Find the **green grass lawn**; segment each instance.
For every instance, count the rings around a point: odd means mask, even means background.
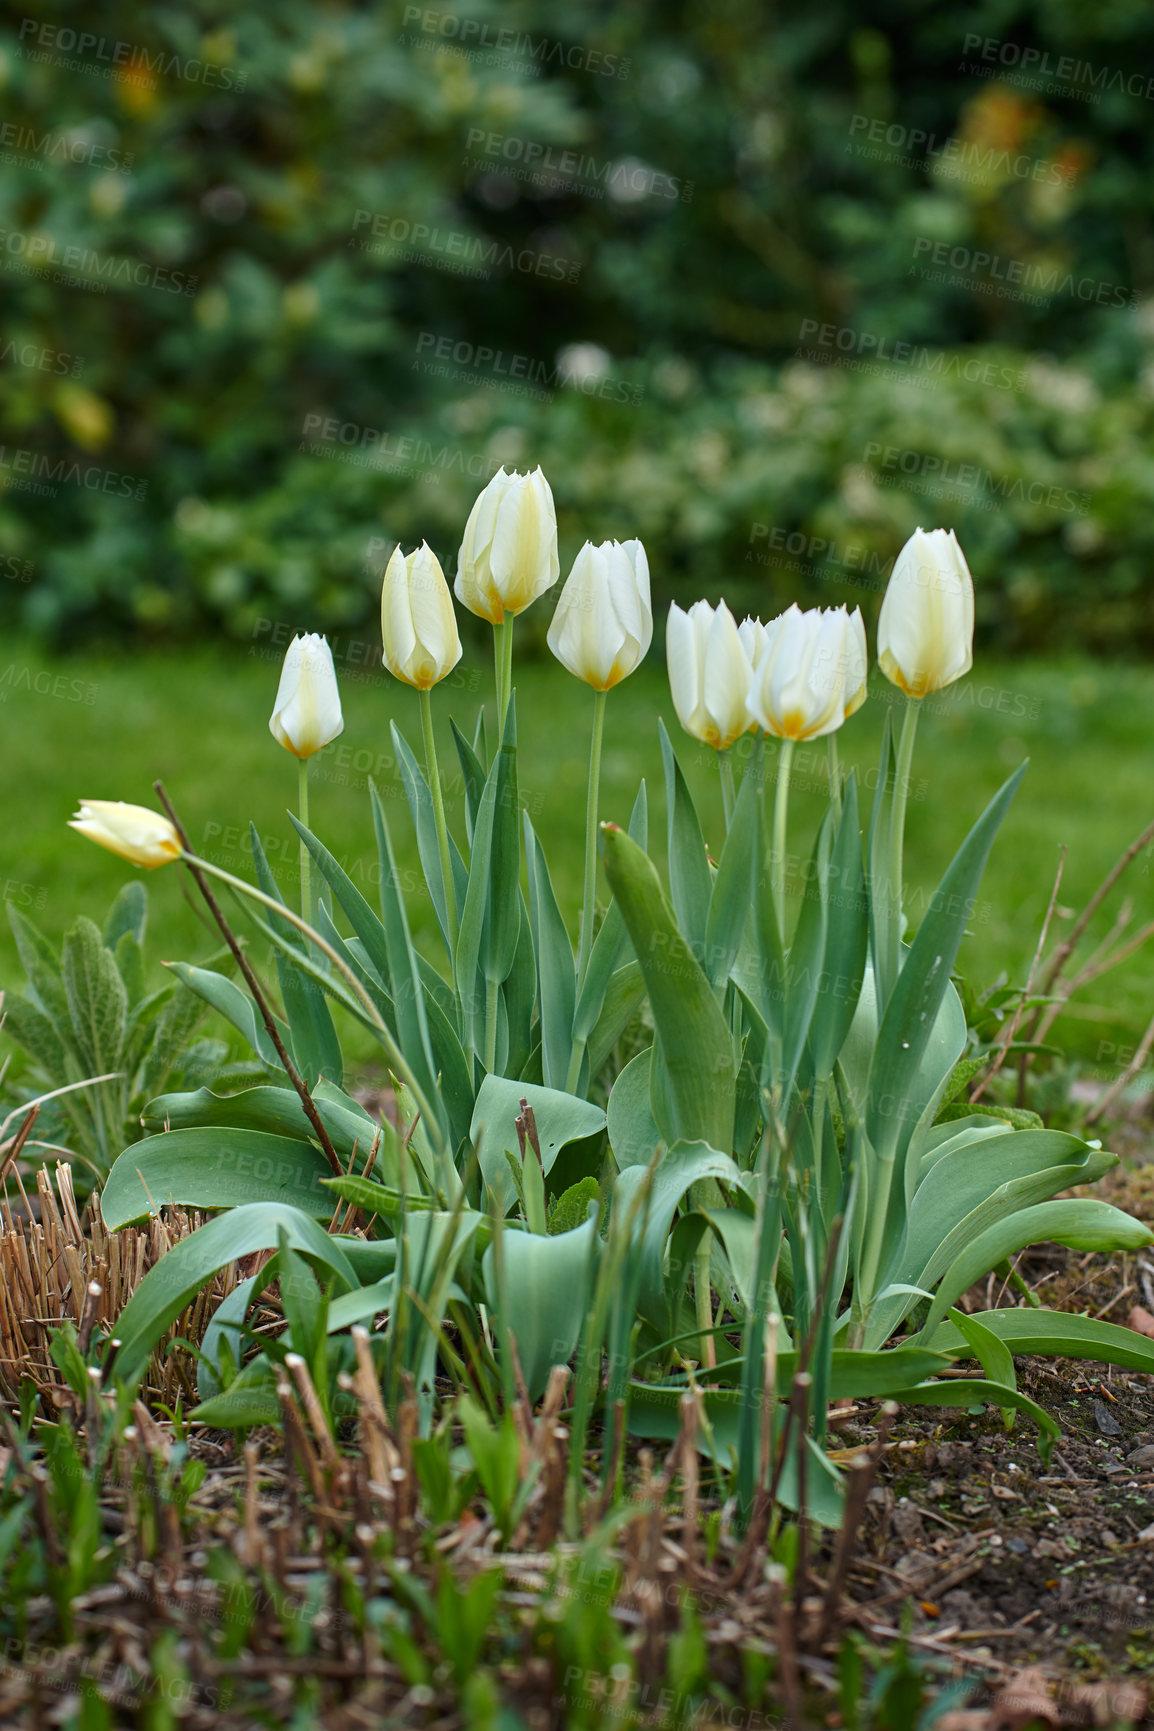
[[[0,873],[5,895],[58,939],[78,912],[98,920],[131,868],[65,827],[80,796],[155,803],[151,782],[162,777],[198,849],[227,868],[248,875],[247,824],[254,821],[287,895],[294,893],[298,854],[285,809],[295,800],[296,764],[272,739],[267,726],[279,674],[279,652],[263,660],[229,648],[51,657],[36,645],[11,640],[0,673],[0,781],[6,818]],[[1147,669],[1083,663],[980,663],[970,677],[927,706],[920,724],[908,825],[907,868],[914,914],[987,799],[1025,755],[1032,763],[994,852],[959,965],[979,985],[1006,969],[1013,980],[1025,974],[1051,887],[1060,844],[1069,846],[1061,905],[1079,908],[1120,851],[1154,814],[1154,677]],[[367,786],[371,774],[386,795],[414,929],[432,947],[437,941],[392,756],[388,722],[394,717],[415,749],[420,737],[415,695],[370,663],[339,659],[346,730],[312,765],[312,824],[372,901],[376,867]],[[522,797],[546,845],[558,895],[575,931],[580,892],[591,693],[549,660],[517,667]],[[673,713],[661,660],[657,657],[609,697],[601,814],[626,823],[640,776],[649,781],[652,850],[663,863],[665,809],[656,717],[665,716],[715,853],[721,841],[720,793],[713,754],[683,734]],[[1084,1061],[1112,1069],[1112,1048],[1134,1044],[1154,1007],[1153,945],[1097,986],[1055,1031]],[[186,897],[186,874],[174,867],[149,874],[152,961],[201,957],[216,945]],[[434,699],[445,773],[455,769],[448,716],[471,732],[479,702],[491,703],[490,660],[474,649]],[[790,852],[807,851],[822,806],[825,745],[801,749],[795,762]],[[885,702],[897,695],[877,678],[868,704],[841,732],[841,758],[872,783]],[[1154,916],[1150,857],[1135,862],[1125,887],[1134,898],[1134,926]],[[23,978],[5,921],[0,927],[0,985],[14,990]],[[449,798],[450,823],[464,832],[460,794]],[[1095,929],[1104,934],[1119,903],[1117,893]],[[370,1056],[366,1036],[354,1040],[358,1062]]]

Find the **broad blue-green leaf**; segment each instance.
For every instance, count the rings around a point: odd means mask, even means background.
[[[615,898],[611,903],[595,939],[584,981],[581,987],[574,1014],[574,1038],[588,1040],[600,1017],[610,982],[630,948],[629,936]],[[635,801],[628,832],[643,852],[647,849],[648,825],[646,783],[642,780]]]
[[[1117,1163],[1117,1156],[1090,1148],[1078,1138],[1058,1131],[1021,1131],[966,1144],[935,1163],[918,1188],[911,1204],[906,1242],[893,1281],[931,1290],[966,1247],[997,1222],[1074,1186],[1092,1182]],[[880,1302],[873,1308],[866,1343],[879,1346],[913,1305],[912,1295]]]
[[[633,841],[613,825],[602,826],[602,850],[607,873],[645,979],[655,1023],[656,1042],[668,1080],[670,1121],[663,1123],[663,1102],[653,1098],[654,1117],[666,1140],[699,1140],[727,1150],[733,1143],[736,1067],[732,1036],[706,976],[682,938],[651,861]]]
[[[1062,1357],[1116,1365],[1154,1375],[1154,1342],[1131,1329],[1089,1317],[1026,1307],[976,1312],[972,1317],[988,1332],[996,1334],[1014,1354]],[[932,1348],[959,1358],[973,1357],[973,1349],[954,1323],[943,1321],[932,1332]]]
[[[234,983],[218,973],[180,962],[167,962],[166,966],[172,970],[180,980],[228,1021],[241,1033],[257,1056],[269,1068],[283,1073],[278,1056],[250,997]],[[288,1041],[288,1027],[273,1017],[283,1043]]]
[[[1044,1464],[1048,1462],[1054,1446],[1061,1436],[1060,1427],[1050,1414],[1020,1391],[983,1378],[967,1378],[951,1381],[931,1381],[894,1391],[895,1397],[904,1404],[952,1407],[967,1407],[980,1404],[995,1404],[1004,1410],[1015,1409],[1028,1415],[1039,1426],[1038,1450]]]
[[[968,1287],[1000,1262],[1033,1243],[1051,1241],[1082,1251],[1134,1251],[1154,1244],[1154,1233],[1146,1225],[1107,1203],[1089,1198],[1044,1202],[1019,1211],[995,1223],[970,1242],[945,1273],[918,1341],[924,1344],[932,1338],[937,1325]]]
[[[295,1089],[260,1085],[233,1095],[219,1095],[203,1087],[195,1091],[165,1094],[147,1102],[141,1120],[151,1131],[176,1130],[210,1126],[263,1131],[308,1141],[316,1136]],[[359,1156],[366,1156],[379,1125],[353,1101],[340,1105],[316,1094],[313,1102],[337,1153],[347,1156],[356,1148]]]
[[[390,730],[406,797],[412,815],[422,869],[443,939],[448,948],[449,938],[439,843],[432,795],[425,775],[396,724],[392,720]],[[449,851],[458,909],[463,901],[467,882],[467,869],[454,839],[449,835]]]
[[[664,723],[660,719],[658,725],[665,772],[668,819],[668,838],[667,845],[671,901],[682,936],[696,956],[704,953],[712,889],[712,883],[706,848],[694,805]]]
[[[389,982],[391,978],[388,946],[383,925],[355,884],[320,840],[290,813],[290,818],[365,948],[366,957],[381,982]]]
[[[471,745],[452,718],[450,722],[464,783],[466,827],[470,850],[474,847],[476,821],[486,777],[483,761],[475,746],[481,744],[484,751],[480,730],[484,719],[481,713],[477,740]]]
[[[949,1315],[977,1357],[988,1380],[1014,1390],[1018,1387],[1012,1354],[1000,1337],[957,1309],[952,1309]],[[1003,1410],[1008,1429],[1013,1426],[1014,1408],[1008,1407]]]
[[[501,1242],[503,1285],[498,1291],[496,1253],[492,1244],[485,1253],[482,1266],[488,1300],[513,1335],[530,1399],[535,1400],[544,1390],[552,1365],[566,1363],[576,1348],[587,1308],[595,1257],[600,1250],[595,1215],[574,1230],[547,1237],[506,1229]]]
[[[670,1303],[665,1262],[665,1247],[676,1213],[691,1185],[706,1179],[720,1179],[736,1184],[740,1176],[732,1158],[700,1141],[682,1141],[671,1146],[650,1176],[650,1169],[634,1165],[622,1169],[615,1182],[612,1205],[615,1217],[622,1222],[633,1218],[632,1236],[640,1262],[638,1309],[664,1339],[675,1333],[676,1318]],[[679,1291],[684,1270],[672,1270],[672,1283]],[[638,1192],[649,1191],[637,1202]]]
[[[291,1034],[293,1061],[309,1089],[313,1089],[322,1074],[339,1086],[343,1076],[342,1053],[325,996],[320,986],[278,949],[275,959],[282,999]],[[259,886],[265,894],[283,903],[283,899],[264,852],[256,826],[250,823],[250,842]],[[302,947],[305,941],[295,925],[270,911],[268,921],[287,943]]]
[[[619,1168],[630,1166],[647,1166],[662,1138],[652,1114],[650,1102],[650,1072],[651,1048],[646,1048],[629,1062],[619,1074],[610,1093],[607,1110],[607,1122],[610,1145]]]
[[[828,910],[825,959],[809,1033],[814,1072],[819,1076],[829,1076],[846,1040],[855,1013],[865,973],[868,950],[869,926],[860,833],[856,779],[851,773],[844,790],[841,818],[834,839],[824,891]]]
[[[523,1071],[533,1048],[533,1012],[537,997],[537,976],[530,916],[523,894],[518,888],[519,931],[512,967],[501,988],[502,1022],[505,1026],[505,1046],[501,1070],[506,1075],[519,1076]]]
[[[587,1053],[589,1077],[596,1078],[611,1054],[613,1047],[629,1025],[645,997],[646,991],[644,977],[637,961],[629,961],[612,975],[604,994],[601,1012],[588,1040]]]
[[[219,1209],[266,1201],[286,1204],[317,1218],[330,1218],[334,1206],[321,1181],[332,1174],[325,1158],[311,1143],[251,1130],[207,1128],[180,1130],[143,1140],[123,1152],[113,1164],[101,1195],[101,1214],[110,1231],[143,1220],[164,1205]]]
[[[259,1202],[231,1209],[175,1244],[146,1276],[117,1321],[117,1334],[121,1341],[115,1367],[116,1381],[133,1387],[146,1370],[150,1354],[171,1323],[220,1269],[235,1260],[258,1250],[278,1248],[280,1230],[285,1230],[290,1244],[340,1276],[350,1290],[358,1283],[353,1268],[337,1240],[300,1210],[280,1202]]]
[[[883,1013],[870,1073],[865,1127],[872,1146],[882,1158],[900,1158],[919,1115],[915,1109],[915,1083],[951,981],[950,976],[995,836],[1027,767],[1024,763],[997,793],[962,844],[931,899],[930,906],[909,949]]]
[[[380,904],[390,966],[390,982],[398,1032],[398,1043],[432,1111],[439,1116],[442,1136],[447,1132],[447,1118],[436,1088],[436,1072],[425,1007],[425,993],[400,889],[385,812],[374,784],[369,787],[381,871]]]
[[[262,1270],[240,1282],[217,1306],[201,1341],[201,1356],[197,1362],[197,1391],[202,1402],[222,1393],[222,1344],[226,1341],[235,1364],[240,1364],[243,1345],[243,1326],[249,1305],[257,1288],[267,1282]]]
[[[597,1106],[562,1091],[494,1075],[486,1075],[478,1093],[469,1135],[477,1151],[484,1182],[494,1195],[498,1213],[505,1214],[515,1199],[505,1151],[520,1159],[515,1121],[523,1098],[531,1104],[537,1124],[544,1174],[551,1170],[563,1146],[596,1134],[605,1128],[606,1114]]]
[[[542,1074],[546,1087],[565,1089],[573,1043],[573,1021],[576,998],[576,971],[571,943],[557,903],[544,853],[527,812],[524,816],[525,845],[528,868],[532,933],[536,956]]]
[[[734,962],[749,915],[757,864],[758,812],[759,791],[754,775],[745,775],[739,790],[710,894],[704,942],[703,961],[706,974],[715,990],[727,979]]]

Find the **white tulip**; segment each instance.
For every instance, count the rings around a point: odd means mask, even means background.
[[[866,701],[868,680],[868,648],[864,620],[858,607],[850,617],[847,636],[847,662],[845,682],[846,697],[844,713],[846,720]]]
[[[846,608],[801,610],[795,604],[765,627],[765,646],[755,668],[748,704],[750,718],[767,733],[797,742],[824,736],[841,726],[847,714],[847,697],[860,699],[859,645]],[[859,683],[850,691],[847,681],[854,679]]]
[[[878,661],[884,674],[910,697],[919,699],[959,679],[971,668],[974,621],[974,591],[972,578],[954,532],[939,529],[926,533],[919,527],[899,553],[884,597],[878,624]]]
[[[455,594],[467,609],[496,626],[503,623],[506,613],[518,615],[557,581],[559,574],[556,515],[552,493],[540,467],[529,474],[508,473],[502,467],[478,496],[467,521],[458,559]]]
[[[309,758],[341,733],[344,726],[335,671],[330,648],[324,637],[314,634],[294,637],[286,652],[273,712],[269,724],[270,730],[279,743],[301,760]]]
[[[753,672],[747,641],[752,642],[751,634],[738,626],[723,600],[715,609],[702,599],[685,612],[675,603],[671,605],[666,632],[666,653],[672,700],[682,727],[692,736],[715,749],[724,751],[753,726],[747,706]]]
[[[91,840],[133,863],[152,869],[181,856],[182,848],[178,833],[169,819],[147,808],[119,801],[88,800],[79,802],[79,809],[69,825]]]
[[[751,667],[755,669],[766,644],[766,628],[760,619],[747,616],[738,628],[739,637]]]
[[[606,542],[597,547],[587,542],[579,552],[559,600],[547,637],[550,649],[569,671],[599,691],[607,691],[633,672],[647,652],[652,639],[653,627],[647,558],[641,541],[634,539],[624,543]]]
[[[427,690],[444,679],[463,655],[451,595],[439,561],[425,542],[407,557],[398,545],[389,561],[382,584],[381,615],[384,666],[396,677],[418,690]]]

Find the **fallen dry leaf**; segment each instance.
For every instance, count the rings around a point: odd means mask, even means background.
[[[1154,1338],[1154,1314],[1140,1306],[1133,1306],[1130,1311],[1127,1320],[1127,1327],[1149,1338]]]
[[[1023,1731],[1025,1727],[1036,1720],[1057,1729],[1060,1724],[1060,1711],[1049,1692],[1044,1672],[1038,1666],[1023,1670],[1009,1680],[998,1692],[991,1705],[988,1731]]]

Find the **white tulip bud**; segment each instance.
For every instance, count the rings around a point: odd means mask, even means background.
[[[765,627],[765,646],[755,668],[748,705],[750,717],[766,732],[780,738],[798,741],[821,737],[840,727],[847,716],[847,698],[860,704],[862,679],[860,643],[845,608],[800,610],[795,604]]]
[[[324,637],[314,634],[294,637],[286,652],[269,730],[279,743],[301,760],[312,756],[340,734],[344,726],[335,671],[330,648]]]
[[[518,615],[558,580],[559,568],[555,506],[548,483],[539,467],[530,474],[507,473],[502,467],[478,496],[467,522],[459,554],[455,593],[466,608],[495,625],[502,624],[506,613]]]
[[[649,649],[653,630],[647,557],[640,541],[635,539],[624,543],[606,542],[597,547],[587,542],[579,552],[559,600],[547,637],[550,649],[568,670],[598,691],[607,691],[634,671]]]
[[[746,640],[752,642],[752,634],[737,626],[724,600],[715,609],[702,599],[685,612],[675,603],[671,605],[666,632],[666,654],[673,705],[685,731],[716,750],[725,750],[754,725],[747,708],[753,672]]]
[[[439,561],[425,542],[407,557],[398,545],[386,569],[380,598],[384,664],[394,676],[418,690],[427,690],[444,679],[463,655],[451,595]]]
[[[899,553],[884,597],[878,623],[878,660],[884,674],[910,697],[921,698],[954,682],[971,669],[974,622],[974,591],[972,578],[954,532],[939,529],[926,533],[919,527]]]

